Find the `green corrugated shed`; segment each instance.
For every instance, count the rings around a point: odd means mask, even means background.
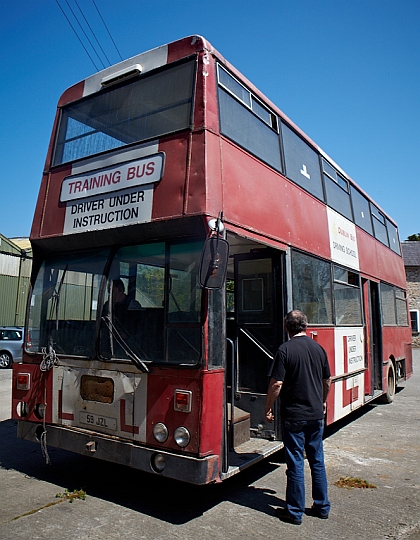
[[[0,326],[6,326],[11,325],[24,326],[27,297],[29,290],[30,276],[32,261],[32,250],[28,239],[24,238],[8,239],[0,234]]]

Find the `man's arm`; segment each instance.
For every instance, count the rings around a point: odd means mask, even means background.
[[[329,379],[323,379],[322,384],[323,382],[323,404],[324,414],[326,414],[326,405],[327,397],[330,391],[331,387],[331,377],[327,378]]]
[[[273,422],[274,418],[274,413],[273,415],[272,407],[274,403],[279,396],[283,381],[278,381],[272,377],[269,384],[265,406],[265,416],[268,422]]]

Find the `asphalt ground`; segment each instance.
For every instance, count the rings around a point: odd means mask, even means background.
[[[39,445],[16,439],[16,422],[6,419],[0,422],[0,540],[39,539],[184,539],[307,539],[420,540],[420,349],[414,351],[414,375],[400,386],[392,404],[371,403],[328,429],[324,443],[326,465],[332,509],[328,521],[305,516],[302,525],[296,526],[280,522],[275,515],[276,508],[284,506],[285,484],[285,465],[282,452],[219,485],[196,487],[55,449],[50,449],[51,465],[46,465]],[[7,374],[0,372],[0,420],[10,412]],[[336,486],[335,482],[347,477],[358,478],[376,487],[350,489]],[[87,499],[78,498],[72,503],[62,495],[84,488]],[[311,506],[309,470],[306,466],[307,506]]]

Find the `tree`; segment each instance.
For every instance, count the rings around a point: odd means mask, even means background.
[[[411,236],[408,236],[407,240],[410,241],[420,241],[420,231],[419,233],[410,235]]]

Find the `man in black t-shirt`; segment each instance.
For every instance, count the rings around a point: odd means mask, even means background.
[[[305,451],[311,469],[313,506],[310,511],[311,514],[323,519],[328,518],[330,506],[323,452],[322,438],[324,426],[324,415],[326,411],[326,400],[331,384],[330,370],[326,353],[322,347],[306,335],[307,321],[306,315],[300,311],[295,310],[288,313],[285,318],[285,327],[291,339],[282,344],[277,351],[267,394],[265,413],[266,419],[271,423],[274,419],[272,406],[280,395],[280,411],[282,435],[286,456],[287,472],[286,509],[279,509],[277,513],[281,520],[300,525],[305,507],[304,458]]]

